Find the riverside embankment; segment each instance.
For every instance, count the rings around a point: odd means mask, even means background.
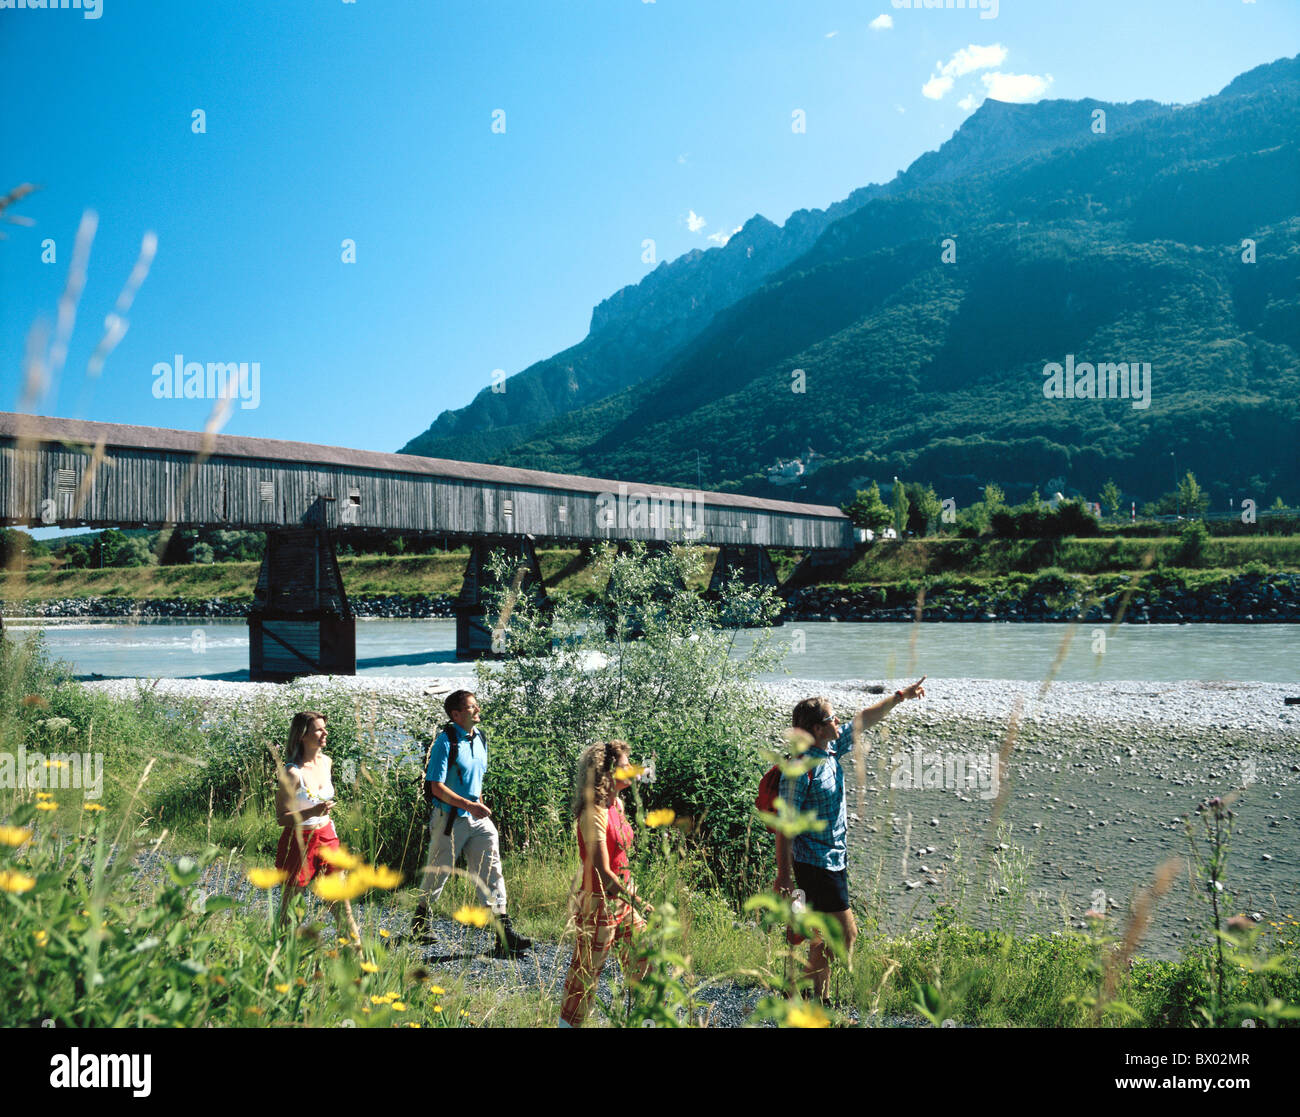
[[[1300,620],[1300,575],[1245,573],[1196,582],[1165,574],[1150,574],[1133,584],[1127,576],[1071,576],[1048,574],[1032,577],[996,579],[982,583],[957,579],[922,587],[910,583],[875,586],[808,586],[790,592],[782,616],[787,621],[902,621],[914,619],[919,605],[924,621],[1017,622],[1113,621],[1118,617],[1125,623],[1294,623]],[[165,617],[241,617],[247,615],[252,600],[246,597],[163,597],[92,596],[0,601],[0,616],[66,618]],[[406,594],[352,594],[352,607],[359,617],[419,619],[453,616],[454,595],[438,593]]]

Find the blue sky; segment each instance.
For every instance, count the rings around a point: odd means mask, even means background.
[[[1191,102],[1216,92],[1243,70],[1300,51],[1300,5],[1294,0],[1000,0],[995,19],[970,10],[896,10],[891,0],[430,0],[273,0],[201,3],[100,0],[99,19],[77,10],[0,10],[0,194],[26,181],[43,186],[10,210],[35,224],[0,226],[0,410],[17,406],[24,351],[33,322],[53,323],[83,210],[99,218],[64,374],[35,411],[65,416],[198,430],[209,416],[211,401],[154,398],[154,365],[174,360],[259,363],[258,407],[234,407],[224,431],[382,450],[398,449],[445,408],[466,404],[500,368],[510,375],[584,337],[594,304],[649,272],[641,244],[653,238],[658,260],[712,245],[757,212],[782,223],[794,209],[826,206],[866,183],[884,180],[946,139],[985,95]],[[156,257],[127,314],[129,328],[95,379],[86,367],[149,231],[157,235]],[[356,263],[342,263],[344,239],[355,241]],[[791,129],[794,110],[804,111],[806,132]],[[194,132],[193,110],[204,111],[206,132]],[[504,110],[504,131],[493,131],[494,111]]]

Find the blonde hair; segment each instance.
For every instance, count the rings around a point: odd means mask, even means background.
[[[303,750],[303,739],[317,718],[327,723],[327,719],[324,714],[314,711],[302,711],[294,714],[289,731],[285,754],[285,765],[295,765],[300,763]]]
[[[584,808],[590,804],[604,806],[615,786],[614,774],[620,757],[627,758],[631,748],[625,740],[613,739],[591,745],[582,752],[577,763],[571,805],[571,811],[574,818],[579,818]]]

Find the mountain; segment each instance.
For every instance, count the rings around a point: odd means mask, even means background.
[[[502,463],[603,476],[651,477],[666,483],[694,483],[698,449],[708,485],[760,494],[836,502],[867,478],[922,480],[964,504],[991,480],[1017,498],[1035,487],[1094,495],[1113,476],[1128,499],[1145,500],[1171,488],[1176,470],[1193,469],[1214,501],[1300,499],[1300,314],[1300,61],[1298,57],[1258,67],[1193,106],[1053,101],[1029,105],[984,104],[938,152],[922,157],[892,183],[855,194],[838,213],[822,215],[816,241],[789,262],[736,282],[705,323],[674,318],[678,345],[637,381],[549,421],[494,459]],[[1151,365],[1150,399],[1046,398],[1048,366],[1077,362]],[[801,490],[775,489],[766,481],[767,466],[810,445],[829,462]],[[644,309],[645,283],[619,296]],[[1097,108],[1106,113],[1105,132],[1092,130]]]
[[[442,412],[426,431],[407,442],[399,452],[486,462],[531,439],[543,425],[660,374],[668,360],[703,331],[716,314],[737,303],[813,247],[828,228],[873,201],[1013,163],[1036,153],[1085,142],[1088,133],[1079,128],[1078,103],[1055,101],[1025,106],[986,101],[938,151],[924,154],[890,183],[865,186],[824,210],[798,210],[780,227],[759,214],[751,218],[723,247],[692,251],[659,266],[637,284],[626,286],[595,307],[585,340],[508,378],[503,391],[482,390],[468,406]],[[1162,110],[1154,101],[1126,106],[1087,102],[1131,122]]]

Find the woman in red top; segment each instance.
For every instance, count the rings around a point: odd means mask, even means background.
[[[329,874],[333,867],[322,856],[324,850],[339,851],[341,846],[329,814],[335,806],[331,759],[323,752],[328,736],[326,717],[315,711],[302,711],[294,715],[289,732],[283,767],[278,775],[275,805],[277,822],[284,827],[278,844],[275,866],[289,874],[282,890],[279,920],[283,924],[288,904],[298,889],[305,887],[319,874]],[[348,931],[355,944],[361,940],[350,903],[345,898],[342,902]],[[344,925],[335,909],[335,918],[341,932]]]
[[[641,913],[654,910],[637,896],[630,872],[628,855],[634,838],[618,797],[632,780],[618,777],[619,770],[629,765],[629,745],[620,739],[588,746],[579,761],[572,806],[577,825],[579,849],[583,869],[576,916],[577,941],[566,981],[559,1026],[580,1027],[587,1015],[595,988],[611,947],[617,943],[624,972],[632,983],[645,976],[645,964],[631,973],[630,942],[634,932],[646,926]]]

